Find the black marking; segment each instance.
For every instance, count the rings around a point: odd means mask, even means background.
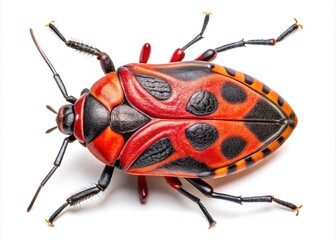
[[[146,124],[151,120],[143,114],[126,104],[123,104],[116,107],[112,110],[111,116],[111,120],[110,125],[112,129],[120,133],[124,133],[133,132],[137,130]]]
[[[246,165],[246,167],[249,167],[255,164],[255,161],[250,157],[249,157],[245,159]]]
[[[86,93],[89,93],[89,89],[88,88],[84,88],[81,92],[80,95],[82,95]]]
[[[221,151],[224,156],[228,159],[232,159],[237,156],[243,151],[247,144],[247,142],[246,140],[242,138],[237,136],[232,136],[234,137],[230,137],[223,141],[221,145]]]
[[[250,85],[252,85],[254,81],[254,78],[247,74],[244,74],[245,79],[245,83],[246,83]]]
[[[166,159],[175,152],[174,148],[169,138],[162,138],[154,143],[145,150],[137,159],[129,169],[144,167],[157,163]]]
[[[257,39],[255,40],[249,40],[245,42],[245,44],[258,45],[271,45],[271,46],[275,45],[276,41],[275,43],[275,39]]]
[[[178,159],[168,163],[158,168],[159,169],[163,169],[168,170],[173,172],[178,171],[192,173],[196,174],[203,177],[210,176],[213,172],[211,168],[209,167],[204,163],[198,161],[189,156],[187,157]]]
[[[199,123],[193,125],[186,129],[185,133],[188,140],[193,147],[198,150],[203,150],[212,145],[218,138],[218,132],[215,127],[209,124],[203,123]]]
[[[227,67],[224,67],[227,73],[230,75],[234,77],[236,73],[235,70],[232,69]]]
[[[295,30],[298,29],[299,26],[303,27],[297,23],[295,23],[292,25],[284,32],[276,39],[276,42],[280,42],[282,40],[291,33]]]
[[[294,129],[297,123],[295,119],[296,117],[295,113],[293,112],[292,112],[289,117],[289,126],[293,129]]]
[[[265,84],[263,84],[262,91],[263,93],[268,94],[270,92],[270,88]]]
[[[265,141],[269,139],[273,136],[280,130],[282,126],[281,124],[273,123],[257,123],[245,122],[245,126],[257,137],[260,142],[261,142]]]
[[[121,161],[119,159],[117,160],[116,161],[114,165],[114,167],[117,167],[118,169],[122,169]]]
[[[234,48],[241,47],[245,47],[245,43],[243,39],[242,40],[235,42],[223,45],[215,49],[218,53],[221,52],[229,50]]]
[[[232,104],[236,104],[245,102],[247,98],[247,95],[244,89],[237,85],[229,82],[227,82],[223,84],[221,88],[221,94],[225,101],[226,100],[228,102]]]
[[[259,120],[279,120],[284,118],[283,114],[277,108],[264,100],[260,100],[255,104],[254,108],[251,109],[249,113],[247,113],[244,117],[244,119]]]
[[[198,57],[198,60],[205,61],[209,61],[214,58],[217,54],[217,52],[216,51],[212,49],[209,49],[203,53],[202,54],[202,55]]]
[[[277,140],[281,146],[285,141],[286,139],[284,137],[280,136]]]
[[[201,116],[208,115],[216,111],[218,106],[218,103],[216,97],[213,93],[206,91],[199,91],[195,93],[194,93],[189,100],[187,105],[186,108],[187,111],[195,115]]]
[[[233,173],[237,171],[237,167],[236,164],[231,164],[233,165],[228,166],[228,170],[227,175],[233,174]]]
[[[85,100],[84,105],[84,117],[83,121],[84,129],[84,135],[86,143],[88,143],[98,136],[109,126],[110,120],[110,111],[101,103],[97,100],[90,94],[88,94]]]
[[[278,103],[280,106],[284,106],[283,105],[285,101],[281,96],[278,96]]]
[[[269,155],[273,152],[269,149],[267,148],[263,150],[262,151],[264,155],[264,157],[270,156]]]
[[[184,66],[178,65],[173,67],[159,68],[155,69],[158,71],[164,73],[173,77],[179,80],[186,81],[191,81],[199,79],[207,76],[214,73],[212,70],[212,66],[211,64],[203,63],[196,63],[198,64],[182,65]]]
[[[170,98],[172,94],[172,89],[170,85],[165,81],[164,80],[154,76],[141,74],[137,73],[133,73],[144,89],[157,99],[162,101]]]

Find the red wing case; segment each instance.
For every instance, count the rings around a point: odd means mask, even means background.
[[[153,119],[151,123],[140,129],[133,135],[125,145],[119,157],[123,168],[130,173],[149,175],[162,175],[188,177],[218,177],[242,170],[252,165],[278,148],[290,135],[297,123],[296,116],[286,101],[267,86],[246,74],[210,63],[196,61],[192,62],[174,63],[158,65],[140,64],[130,64],[119,69],[119,74],[127,101],[134,107]]]

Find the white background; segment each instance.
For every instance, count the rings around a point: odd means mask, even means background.
[[[335,46],[335,2],[331,0],[310,1],[304,0],[286,0],[278,1],[254,0],[226,1],[222,0],[116,1],[93,1],[77,0],[73,1],[1,0],[0,5],[1,73],[0,84],[1,111],[0,210],[0,239],[107,239],[251,239],[335,239]],[[294,22],[293,17],[297,18],[305,27],[275,47],[249,46],[220,54],[215,62],[249,74],[264,82],[283,96],[291,105],[299,117],[299,125],[287,142],[274,154],[262,163],[242,173],[221,179],[209,181],[217,191],[239,195],[273,194],[278,197],[303,205],[299,216],[273,204],[247,204],[243,206],[218,200],[208,199],[186,185],[191,192],[200,196],[217,223],[215,228],[208,230],[208,223],[194,203],[170,189],[163,178],[149,178],[149,199],[145,205],[141,205],[137,198],[136,178],[116,170],[109,189],[89,203],[73,209],[68,209],[55,222],[55,228],[48,227],[44,221],[71,194],[97,181],[104,166],[77,143],[70,144],[62,165],[43,189],[31,212],[26,214],[26,209],[38,185],[51,168],[64,136],[57,131],[49,135],[44,134],[45,130],[55,125],[53,114],[45,109],[46,103],[58,109],[65,102],[52,77],[51,73],[34,46],[28,31],[33,26],[37,38],[46,53],[62,77],[69,93],[77,97],[84,87],[89,87],[103,75],[98,62],[95,58],[84,55],[67,48],[44,25],[53,19],[67,38],[79,39],[109,53],[116,66],[138,61],[140,50],[144,42],[152,42],[151,63],[166,63],[176,47],[181,47],[198,33],[203,21],[203,11],[213,12],[204,39],[187,50],[187,59],[193,59],[206,49],[242,39],[269,38],[276,37]]]

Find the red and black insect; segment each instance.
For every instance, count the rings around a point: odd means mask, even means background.
[[[145,176],[164,176],[171,187],[197,204],[212,227],[215,222],[199,198],[186,191],[178,178],[184,178],[206,196],[242,204],[244,202],[274,202],[298,212],[300,207],[269,195],[247,197],[235,196],[214,192],[212,187],[201,179],[221,177],[241,171],[257,163],[280,147],[293,131],[297,124],[297,118],[293,110],[285,100],[270,88],[249,75],[211,63],[219,52],[247,45],[275,45],[301,26],[297,21],[276,39],[240,41],[207,50],[194,61],[182,62],[186,49],[201,39],[208,23],[210,14],[206,13],[201,32],[191,41],[182,48],[178,48],[173,54],[169,64],[147,64],[151,49],[149,43],[143,46],[140,56],[140,63],[128,64],[117,69],[108,55],[95,48],[79,42],[67,40],[51,22],[48,27],[69,47],[96,56],[106,74],[89,89],[84,89],[79,99],[69,96],[60,77],[36,41],[32,29],[30,31],[35,44],[53,73],[54,78],[66,101],[70,103],[61,107],[58,112],[48,107],[57,114],[56,121],[59,130],[68,136],[64,139],[52,169],[41,183],[27,210],[31,209],[41,189],[60,165],[68,144],[77,140],[84,146],[98,159],[106,165],[98,182],[95,186],[87,189],[71,196],[47,221],[51,226],[57,216],[68,206],[72,206],[97,194],[108,187],[115,167],[119,168],[130,174],[138,175],[138,189],[141,202],[145,202],[148,192]]]

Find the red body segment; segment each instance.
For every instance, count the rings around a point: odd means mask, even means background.
[[[77,101],[74,105],[75,118],[74,127],[74,132],[73,130],[74,135],[79,142],[81,143],[85,143],[84,132],[83,126],[84,110],[84,103],[87,93],[84,93]]]
[[[111,111],[113,108],[123,102],[124,98],[123,90],[116,72],[111,72],[106,75],[99,80],[91,87],[90,92],[94,97],[98,100]]]
[[[122,135],[114,131],[109,127],[107,127],[100,135],[91,142],[87,144],[87,147],[92,154],[98,159],[104,163],[104,164],[112,166],[118,158],[120,152],[123,147],[124,143],[124,139]]]
[[[124,144],[124,139],[122,135],[112,130],[109,126],[109,124],[105,127],[92,139],[88,143],[85,131],[88,128],[95,128],[94,124],[91,124],[87,115],[88,111],[92,112],[97,115],[94,123],[102,120],[98,118],[101,113],[101,108],[107,112],[110,111],[124,101],[124,94],[118,77],[116,73],[112,72],[99,79],[90,89],[89,93],[84,93],[77,101],[74,105],[75,118],[74,127],[74,134],[78,141],[85,145],[96,158],[108,165],[114,165]],[[88,103],[88,94],[94,99],[101,104],[100,109],[98,109],[94,106],[90,106]]]
[[[130,174],[185,177],[199,177],[206,178],[219,177],[242,170],[254,164],[278,148],[289,137],[297,122],[296,116],[290,107],[279,95],[257,80],[245,74],[210,63],[196,61],[190,62],[155,65],[143,64],[130,64],[118,69],[119,79],[116,73],[110,73],[95,83],[89,93],[90,99],[84,104],[91,104],[89,108],[96,109],[102,117],[106,111],[107,116],[97,120],[90,120],[102,125],[101,129],[96,131],[90,139],[90,129],[84,132],[85,138],[90,140],[85,144],[91,153],[104,163],[113,166],[118,159],[122,169]],[[80,109],[83,104],[84,95],[74,109]],[[147,118],[148,122],[139,124],[138,118]],[[129,125],[131,130],[124,126]],[[120,121],[117,125],[114,121]]]

